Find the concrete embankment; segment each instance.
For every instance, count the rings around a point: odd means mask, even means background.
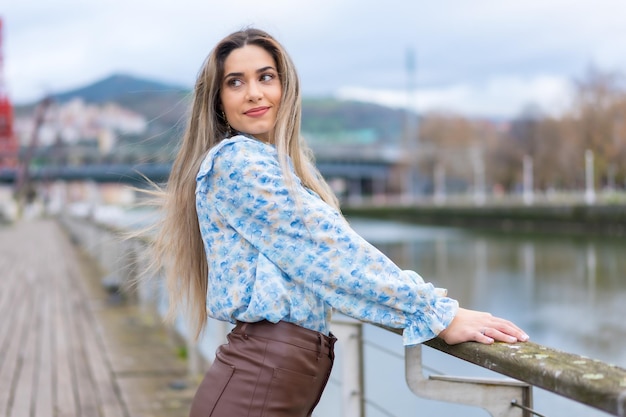
[[[438,206],[434,205],[394,206],[346,206],[341,208],[345,215],[399,221],[422,224],[472,228],[492,231],[534,233],[555,233],[576,235],[593,234],[622,237],[626,236],[626,205],[582,205],[502,206]]]

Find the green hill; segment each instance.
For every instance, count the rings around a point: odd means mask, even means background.
[[[394,109],[370,103],[338,100],[331,98],[304,98],[303,102],[302,117],[302,131],[313,136],[313,140],[326,141],[334,141],[368,143],[381,141],[386,142],[399,140],[401,136],[406,113],[402,110]]]
[[[150,120],[159,125],[172,125],[179,121],[184,114],[188,105],[190,90],[182,87],[170,85],[161,82],[144,79],[124,74],[114,74],[104,79],[88,85],[65,92],[55,94],[51,97],[57,102],[65,102],[77,97],[82,98],[85,102],[100,104],[108,102],[114,102],[124,107],[144,115]]]
[[[127,101],[127,97],[135,95],[156,94],[170,93],[174,92],[187,94],[189,90],[184,88],[165,84],[161,82],[144,79],[125,74],[115,74],[86,86],[81,87],[61,93],[54,94],[53,97],[56,101],[65,102],[75,97],[80,97],[87,102],[96,103]]]

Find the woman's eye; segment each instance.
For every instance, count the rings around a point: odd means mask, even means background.
[[[263,74],[260,79],[263,83],[264,82],[270,81],[274,79],[274,75],[272,74]]]
[[[227,84],[232,87],[238,87],[242,85],[242,81],[238,79],[233,79],[235,78],[228,80]]]

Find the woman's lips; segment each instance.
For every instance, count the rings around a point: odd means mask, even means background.
[[[262,116],[269,111],[270,107],[263,106],[265,107],[259,107],[248,110],[243,113],[246,115],[252,117],[260,117]]]

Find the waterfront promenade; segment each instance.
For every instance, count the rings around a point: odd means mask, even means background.
[[[90,259],[74,246],[65,233],[54,220],[33,220],[0,227],[0,365],[0,417],[51,417],[74,416],[97,417],[165,417],[186,416],[196,381],[188,381],[187,365],[172,337],[152,312],[142,310],[136,305],[111,296],[101,287],[101,273]]]

